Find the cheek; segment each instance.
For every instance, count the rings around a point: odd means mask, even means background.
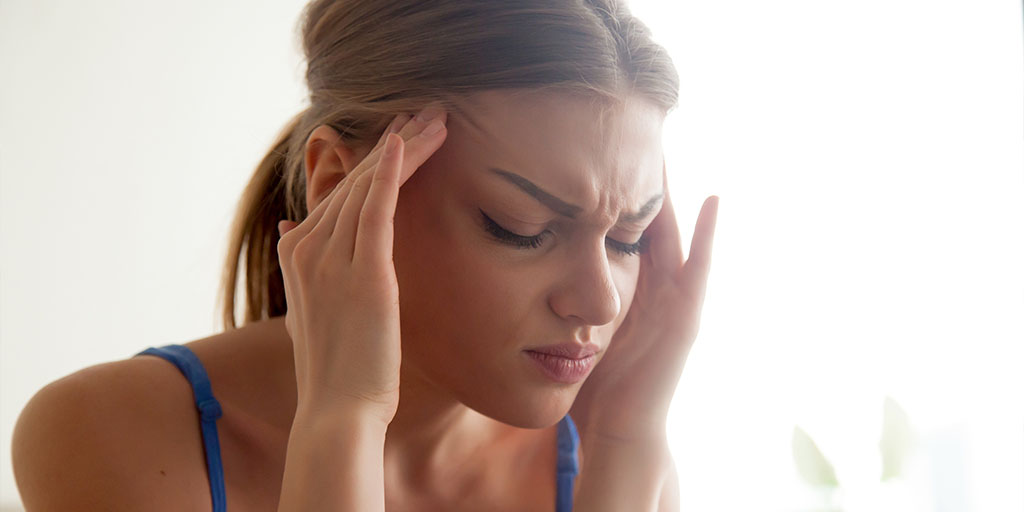
[[[403,343],[426,358],[435,359],[452,350],[459,350],[466,357],[450,358],[448,365],[461,365],[489,354],[492,359],[501,347],[523,342],[518,335],[530,313],[532,300],[536,294],[531,289],[531,282],[502,262],[498,254],[499,249],[486,241],[464,212],[435,194],[421,194],[414,188],[408,196],[401,196],[396,214],[395,265],[399,281],[402,321]]]

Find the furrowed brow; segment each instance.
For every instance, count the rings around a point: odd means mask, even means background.
[[[517,174],[502,169],[494,168],[488,169],[495,173],[533,197],[537,200],[556,213],[571,218],[575,218],[578,213],[582,211],[581,207],[570,204],[545,191],[529,180]]]
[[[659,206],[664,195],[664,192],[649,199],[647,203],[643,205],[638,212],[625,212],[619,216],[619,222],[624,223],[638,225],[652,214],[656,206]]]
[[[491,167],[489,170],[511,183],[556,213],[566,217],[573,218],[583,210],[581,207],[568,203],[551,194],[524,177],[506,170]],[[638,224],[652,214],[655,207],[659,205],[664,194],[662,193],[649,199],[638,212],[623,212],[619,218],[619,223]]]

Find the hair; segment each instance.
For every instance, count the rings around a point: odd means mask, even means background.
[[[653,41],[649,28],[631,14],[623,0],[314,0],[305,6],[298,21],[307,67],[306,78],[310,106],[289,120],[256,170],[238,201],[220,288],[224,329],[236,329],[235,314],[239,271],[244,268],[246,298],[244,323],[285,315],[287,308],[282,274],[278,258],[278,222],[285,219],[300,222],[307,216],[304,149],[308,136],[317,126],[326,125],[337,131],[341,142],[354,148],[377,141],[395,115],[417,111],[435,101],[450,112],[459,110],[453,99],[488,90],[503,89],[558,92],[582,95],[606,106],[636,94],[668,114],[677,104],[679,77],[666,50]]]

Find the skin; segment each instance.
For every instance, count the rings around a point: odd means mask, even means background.
[[[401,296],[401,402],[388,430],[385,458],[389,488],[410,489],[412,493],[453,494],[463,484],[499,472],[479,452],[544,445],[550,451],[553,468],[554,426],[570,408],[583,383],[559,384],[544,377],[525,356],[524,349],[563,342],[592,342],[600,346],[598,364],[632,303],[640,268],[640,257],[616,252],[606,238],[626,244],[637,242],[661,206],[657,201],[646,217],[629,225],[618,221],[624,212],[634,212],[663,193],[662,112],[639,98],[630,98],[603,111],[588,99],[560,94],[489,91],[464,99],[459,112],[448,113],[446,142],[402,185],[395,215],[394,262]],[[308,199],[311,212],[371,148],[348,148],[339,144],[333,130],[320,126],[307,141]],[[563,217],[489,169],[511,171],[576,208],[575,218]],[[521,249],[498,240],[485,229],[480,210],[506,230],[528,237],[548,231],[538,248]]]
[[[424,162],[395,193],[394,265],[401,294],[401,399],[386,429],[383,466],[376,453],[365,465],[383,468],[387,510],[516,510],[548,510],[554,497],[556,423],[568,409],[580,428],[582,472],[577,480],[576,509],[593,511],[650,510],[679,510],[678,482],[665,445],[665,415],[689,349],[696,338],[710,264],[718,199],[706,200],[697,219],[689,257],[684,257],[666,182],[660,142],[662,115],[642,101],[630,99],[608,110],[574,97],[514,94],[506,91],[475,95],[449,115],[444,143],[424,161],[422,143],[406,145],[408,161]],[[209,486],[192,393],[176,367],[155,356],[140,356],[83,370],[44,387],[26,406],[15,428],[12,454],[19,490],[30,509],[63,510],[91,503],[99,510],[153,507],[155,495],[168,511],[209,507]],[[277,510],[286,460],[294,426],[298,423],[297,351],[284,317],[276,317],[185,344],[201,359],[225,414],[217,422],[228,500],[234,510]],[[310,135],[306,149],[308,201],[312,211],[370,153],[371,147],[345,147],[331,128],[321,125]],[[522,349],[574,339],[600,345],[598,365],[584,382],[568,385],[547,381],[523,358]],[[580,209],[573,220],[562,218],[486,168],[499,167],[518,174]],[[480,208],[509,230],[525,235],[548,232],[541,248],[524,250],[495,241],[479,222]],[[664,204],[653,206],[654,218],[633,226],[616,225],[617,217],[665,191]],[[643,230],[650,239],[650,249],[639,257],[615,254],[605,240],[633,243]],[[335,371],[346,357],[324,364],[327,376],[350,373]],[[322,491],[338,487],[326,471]],[[320,443],[312,443],[310,452],[331,455]],[[55,493],[53,474],[68,475]],[[368,340],[380,336],[380,325],[373,325]]]

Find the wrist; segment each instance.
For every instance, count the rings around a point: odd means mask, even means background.
[[[663,430],[658,432],[632,433],[624,436],[620,433],[601,430],[599,426],[595,426],[580,434],[580,441],[588,451],[599,450],[607,450],[625,453],[633,452],[639,455],[663,454],[668,452],[668,443],[667,436]]]
[[[333,404],[328,407],[310,403],[299,403],[292,424],[292,431],[300,430],[317,433],[345,432],[373,439],[379,436],[382,441],[392,417],[370,408],[357,404]]]
[[[627,415],[623,414],[608,416],[593,413],[587,420],[585,430],[581,430],[581,440],[585,437],[593,441],[609,444],[619,444],[645,446],[656,445],[667,445],[667,435],[666,420],[659,418],[646,419],[638,414]]]
[[[298,406],[289,434],[279,510],[384,510],[384,450],[387,425],[379,416],[366,414],[359,409],[319,408],[306,404]]]
[[[615,512],[623,510],[655,510],[665,475],[670,471],[672,461],[665,435],[629,438],[591,433],[581,437],[581,466],[574,510],[593,512]]]

